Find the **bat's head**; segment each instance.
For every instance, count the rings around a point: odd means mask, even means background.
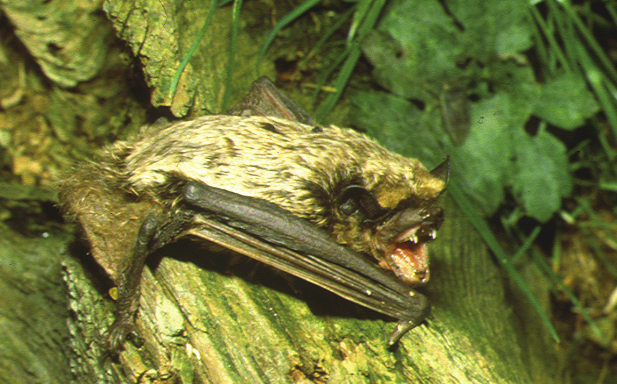
[[[429,259],[426,243],[436,237],[436,233],[444,219],[443,210],[437,204],[437,199],[446,187],[448,171],[448,159],[432,172],[428,172],[420,163],[415,163],[413,181],[405,178],[397,180],[385,177],[370,188],[358,187],[348,187],[343,190],[337,202],[340,221],[337,229],[338,235],[349,239],[354,248],[370,253],[376,258],[382,268],[391,270],[398,278],[413,286],[427,283],[429,279]]]
[[[412,286],[426,284],[429,279],[429,259],[426,243],[436,237],[436,233],[444,219],[443,210],[437,204],[437,199],[446,188],[448,173],[448,160],[430,172],[417,161],[408,160],[413,173],[406,172],[402,175],[386,175],[381,172],[364,172],[371,180],[365,180],[365,186],[351,185],[342,188],[335,200],[335,206],[337,221],[332,228],[338,240],[348,244],[358,251],[368,253],[375,257],[382,268],[390,270],[401,280]]]
[[[447,186],[448,170],[448,160],[430,172],[417,160],[409,159],[390,153],[379,147],[379,149],[356,151],[361,155],[356,157],[349,155],[349,163],[355,163],[348,173],[330,172],[330,175],[340,175],[330,179],[328,205],[324,212],[327,217],[322,225],[335,237],[336,241],[352,248],[356,251],[372,255],[382,268],[390,270],[401,280],[412,286],[425,284],[429,278],[429,260],[426,243],[434,238],[444,218],[443,210],[437,205],[437,200]]]

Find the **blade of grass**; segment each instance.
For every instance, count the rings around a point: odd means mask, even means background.
[[[347,45],[342,53],[336,57],[333,63],[326,69],[320,72],[319,76],[316,82],[316,87],[313,93],[311,101],[312,105],[316,103],[320,92],[322,88],[326,85],[327,79],[329,79],[332,73],[339,69],[343,63],[349,55],[351,51],[351,46]],[[329,88],[335,89],[336,93],[340,90],[333,88],[331,84]]]
[[[525,254],[531,245],[532,245],[536,238],[539,234],[541,230],[541,226],[536,226],[532,232],[524,241],[515,254],[511,257],[511,261],[512,263],[516,263],[523,254]],[[521,238],[521,236],[518,237]]]
[[[607,271],[616,278],[617,276],[617,268],[612,264],[600,245],[595,240],[595,236],[584,226],[578,226],[585,236],[586,240],[594,250],[599,259],[603,262]],[[591,219],[598,223],[603,223],[586,200],[578,198],[576,200],[580,207],[584,208],[584,212],[588,214]],[[617,239],[612,232],[605,229],[600,225],[595,225],[596,231],[599,231],[610,240],[617,244]]]
[[[590,30],[588,29],[572,7],[569,2],[565,1],[560,3],[582,36],[584,40],[589,46],[602,65],[603,67],[602,72],[607,73],[612,79],[612,81],[617,81],[617,71],[611,61],[606,54],[604,50],[597,41]]]
[[[336,78],[332,84],[332,87],[337,91],[334,93],[330,93],[319,106],[315,114],[315,118],[317,122],[321,122],[326,115],[331,111],[336,103],[340,98],[345,87],[361,54],[360,48],[358,43],[354,43],[350,48],[347,56]]]
[[[552,49],[556,49],[561,48],[563,51],[567,61],[570,70],[580,72],[576,59],[574,42],[579,40],[579,36],[575,33],[575,27],[572,20],[564,14],[564,12],[554,0],[547,0],[549,11],[547,16],[552,22],[553,20],[555,26],[554,33],[561,43],[562,44],[551,48]]]
[[[353,21],[348,32],[347,42],[348,44],[352,42],[356,36],[357,32],[363,24],[365,19],[371,10],[374,3],[373,0],[360,0],[357,4],[357,9],[353,16]]]
[[[543,40],[539,37],[536,42],[536,48],[543,59],[544,64],[550,74],[555,74],[557,68],[561,65],[567,72],[571,72],[570,64],[558,42],[555,38],[553,29],[549,27],[535,6],[531,6],[530,11],[536,23],[536,34],[544,37],[548,43],[548,47],[544,47]],[[555,56],[553,60],[551,60],[551,56]]]
[[[611,2],[608,0],[604,0],[604,3],[607,11],[611,17],[613,21],[614,24],[617,24],[617,10],[615,6],[615,1]]]
[[[542,255],[535,249],[531,248],[530,253],[535,264],[541,269],[545,276],[547,276],[552,285],[559,288],[568,298],[573,305],[575,309],[584,319],[589,325],[591,329],[599,339],[604,340],[604,336],[598,326],[589,313],[570,289],[564,284],[562,280],[550,267]],[[539,233],[541,228],[539,226],[534,229],[532,234],[525,241],[525,245],[531,240],[532,242]],[[519,232],[519,238],[522,238],[521,234]],[[558,248],[554,248],[555,251]]]
[[[343,55],[346,59],[331,86],[337,91],[328,95],[320,105],[316,112],[316,119],[319,123],[329,113],[340,98],[357,62],[361,55],[360,44],[364,37],[373,30],[382,11],[385,4],[385,0],[375,0],[370,3],[370,6],[357,30],[357,38],[348,43],[348,47]],[[318,91],[322,86],[317,86]]]
[[[232,86],[234,67],[235,69],[235,58],[237,50],[240,11],[242,4],[242,0],[234,0],[232,15],[231,37],[230,46],[229,59],[227,71],[226,82],[221,109],[223,111],[228,109],[229,102]]]
[[[169,97],[173,99],[179,80],[186,66],[190,60],[200,43],[208,29],[212,21],[217,4],[216,0],[211,0],[210,7],[208,11],[208,14],[198,34],[186,55],[184,57],[177,69],[172,79],[169,92]]]
[[[606,78],[604,72],[595,66],[595,64],[585,49],[581,44],[577,44],[578,61],[579,61],[585,73],[585,75],[599,102],[613,130],[614,137],[617,138],[617,108],[615,104],[615,98],[610,95],[605,86],[605,84],[610,83],[610,80]]]
[[[345,23],[354,12],[356,9],[355,5],[339,17],[338,17],[337,21],[329,28],[326,31],[315,45],[311,49],[304,59],[300,60],[299,66],[305,65],[319,50],[338,29]]]
[[[551,260],[551,270],[559,270],[562,264],[562,244],[558,237],[556,236],[554,240],[553,247],[552,251],[553,253]]]
[[[257,75],[259,75],[259,65],[270,45],[276,36],[279,31],[302,15],[311,8],[318,4],[320,0],[307,0],[287,14],[273,27],[265,41],[258,55],[256,66]]]
[[[617,138],[617,108],[614,95],[611,95],[610,90],[616,90],[617,72],[605,52],[600,46],[591,32],[568,2],[562,2],[558,3],[554,0],[546,0],[549,10],[548,17],[555,21],[557,26],[557,33],[564,47],[570,68],[580,71],[587,80],[596,96],[613,130],[613,136]],[[551,49],[559,53],[559,46],[553,47],[551,43]],[[537,24],[541,25],[541,17],[536,18]]]
[[[606,191],[617,192],[617,182],[611,181],[607,181],[603,182],[600,182],[600,188],[606,190]]]
[[[560,341],[559,337],[550,320],[535,296],[524,280],[517,271],[494,235],[479,213],[469,200],[455,180],[452,180],[448,187],[449,192],[470,222],[474,226],[510,277],[526,296],[536,311],[547,328],[551,336],[556,342]]]

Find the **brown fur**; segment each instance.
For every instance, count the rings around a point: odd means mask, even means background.
[[[141,195],[147,195],[156,200],[160,198],[159,191],[176,178],[198,180],[208,185],[273,202],[299,216],[310,220],[319,226],[333,227],[338,242],[351,245],[358,251],[368,251],[368,245],[358,243],[357,227],[340,221],[348,218],[333,218],[337,213],[332,200],[337,191],[350,184],[359,184],[372,191],[382,207],[394,208],[401,200],[416,199],[418,206],[434,200],[445,187],[444,181],[433,177],[420,162],[388,152],[374,141],[355,131],[331,126],[320,132],[312,132],[313,127],[285,120],[267,117],[206,116],[192,121],[173,124],[155,133],[151,132],[135,141],[117,143],[106,155],[120,172],[126,190]]]
[[[106,259],[129,248],[129,244],[148,210],[163,211],[163,206],[171,207],[179,196],[170,196],[169,191],[177,180],[198,180],[208,185],[273,202],[295,214],[329,230],[337,242],[350,245],[356,251],[372,253],[377,259],[384,250],[374,236],[375,228],[363,228],[356,217],[342,215],[336,207],[336,195],[347,185],[358,184],[370,190],[383,207],[394,208],[399,202],[412,200],[416,207],[431,205],[445,187],[445,182],[433,176],[419,161],[388,152],[371,139],[352,130],[332,126],[322,129],[273,117],[245,117],[219,115],[202,117],[191,121],[174,123],[162,128],[146,127],[135,140],[118,142],[105,152],[98,163],[89,163],[70,171],[60,185],[62,202],[67,212],[81,223],[94,249],[95,257]],[[117,234],[117,228],[125,228],[122,235],[113,235],[117,245],[107,244],[105,226]],[[120,272],[107,269],[113,276]]]

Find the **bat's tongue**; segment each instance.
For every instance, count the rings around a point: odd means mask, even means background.
[[[425,225],[417,225],[403,232],[395,237],[394,241],[390,242],[386,253],[380,263],[382,267],[392,270],[398,278],[412,286],[426,284],[429,279],[429,259],[426,244],[427,241],[435,237],[435,231],[431,226]]]

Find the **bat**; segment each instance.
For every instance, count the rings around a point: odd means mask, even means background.
[[[389,345],[395,344],[408,331],[422,322],[432,309],[427,297],[413,289],[429,281],[427,242],[433,239],[445,216],[436,201],[448,185],[448,159],[430,172],[418,161],[389,152],[373,140],[354,130],[320,126],[283,94],[265,77],[255,82],[245,99],[224,114],[199,117],[193,120],[146,126],[133,139],[117,142],[103,152],[96,160],[75,165],[60,178],[57,184],[61,206],[65,216],[76,223],[89,243],[92,255],[115,283],[118,297],[115,320],[103,337],[108,351],[117,352],[132,329],[138,309],[141,274],[148,255],[182,236],[212,242],[315,284],[358,304],[398,320],[396,328],[388,340]]]

